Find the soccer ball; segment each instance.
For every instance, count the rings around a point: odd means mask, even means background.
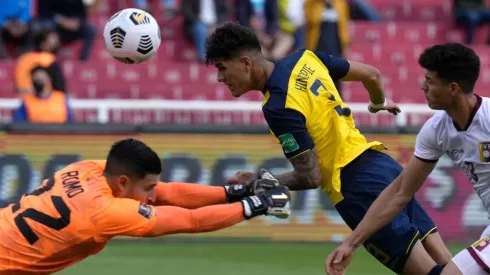
[[[139,9],[129,8],[118,12],[111,17],[106,24],[103,33],[105,45],[110,54],[118,61],[128,64],[134,64],[143,62],[151,58],[157,51],[161,42],[161,35],[159,26],[156,20],[148,13]]]

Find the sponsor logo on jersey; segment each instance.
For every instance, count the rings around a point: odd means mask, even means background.
[[[292,134],[291,133],[287,133],[279,136],[278,137],[279,140],[285,153],[291,153],[299,149],[299,145]]]
[[[152,216],[152,209],[149,205],[141,203],[140,204],[138,209],[138,213],[144,217],[148,219],[150,219]]]
[[[464,153],[464,150],[462,149],[452,149],[450,150],[446,150],[446,153],[449,158],[454,161],[456,161],[462,157]]]
[[[489,163],[490,161],[490,142],[479,142],[479,147],[480,159],[482,162],[486,162]]]

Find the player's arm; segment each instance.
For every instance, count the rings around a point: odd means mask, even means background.
[[[106,203],[94,202],[105,205],[92,219],[97,228],[96,241],[105,241],[116,236],[149,237],[180,233],[194,233],[214,231],[234,225],[246,219],[250,219],[259,215],[288,214],[289,191],[285,187],[279,187],[257,195],[243,198],[241,201],[229,204],[225,204],[202,207],[197,209],[189,209],[173,206],[154,206],[143,204],[135,200],[119,198],[112,198]],[[273,210],[276,212],[268,213]]]
[[[434,129],[432,129],[432,119],[427,121],[417,137],[414,155],[400,175],[396,178],[394,182],[387,187],[374,202],[371,206],[363,219],[348,239],[347,243],[356,248],[361,244],[367,240],[370,236],[394,219],[410,201],[423,184],[434,168],[438,159],[444,154],[437,144]]]
[[[158,214],[155,223],[151,228],[144,236],[159,236],[180,233],[194,233],[214,231],[234,225],[245,220],[243,204],[237,201],[236,203],[209,206],[191,210],[173,206],[159,206],[155,207],[155,210]]]
[[[241,202],[204,207],[192,210],[173,206],[156,206],[146,205],[131,199],[126,199],[116,198],[103,210],[98,214],[94,220],[98,229],[98,236],[101,241],[107,240],[115,236],[147,237],[179,233],[191,233],[204,232],[216,230],[231,226],[244,220],[244,208]]]
[[[343,81],[354,81],[361,82],[368,92],[370,96],[370,101],[375,105],[380,104],[384,104],[385,98],[382,79],[380,71],[376,68],[367,64],[357,62],[326,54],[322,52],[316,51],[315,53],[322,61],[328,69],[331,77],[334,81],[340,80]]]
[[[306,120],[303,114],[296,110],[284,108],[270,108],[266,105],[263,109],[265,118],[271,130],[279,140],[285,154],[295,170],[275,176],[281,185],[288,186],[290,190],[300,190],[315,189],[319,187],[321,182],[321,173],[317,156],[313,141],[306,128]]]
[[[192,183],[173,182],[167,183],[160,182],[155,188],[156,198],[154,205],[163,205],[176,206],[189,209],[193,209],[205,206],[226,203],[228,200],[225,187],[219,186],[211,186]]]
[[[315,149],[313,149],[298,155],[290,159],[289,160],[295,170],[281,174],[275,176],[278,181],[282,185],[288,186],[290,190],[302,190],[315,189],[319,187],[321,182],[321,174]]]

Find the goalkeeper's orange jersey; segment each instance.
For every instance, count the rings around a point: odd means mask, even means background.
[[[48,274],[58,271],[102,250],[108,240],[116,236],[149,237],[180,233],[206,232],[228,227],[244,220],[243,207],[240,202],[226,204],[226,193],[224,187],[184,183],[158,183],[155,189],[155,199],[150,206],[134,200],[114,197],[103,173],[106,161],[83,161],[72,164],[57,172],[29,194],[24,195],[18,203],[12,204],[0,211],[0,274]]]
[[[108,240],[117,235],[144,236],[152,227],[156,219],[152,207],[130,199],[115,198],[103,174],[105,161],[84,161],[70,165],[54,174],[52,178],[45,180],[39,187],[29,194],[24,195],[20,201],[7,207],[0,211],[0,274],[39,274],[55,272],[98,252],[103,248]]]

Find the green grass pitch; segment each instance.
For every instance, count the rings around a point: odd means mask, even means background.
[[[324,261],[327,256],[337,245],[324,243],[277,243],[266,241],[262,242],[254,241],[249,242],[243,241],[217,242],[205,241],[166,241],[158,239],[150,240],[112,240],[102,252],[87,259],[59,273],[66,275],[80,275],[84,274],[99,275],[115,274],[120,275],[146,274],[187,275],[245,275],[256,274],[279,275],[307,275],[324,274]],[[347,271],[346,275],[375,275],[394,274],[384,267],[361,248],[356,255],[351,266]],[[452,253],[456,253],[465,246],[451,246]]]

